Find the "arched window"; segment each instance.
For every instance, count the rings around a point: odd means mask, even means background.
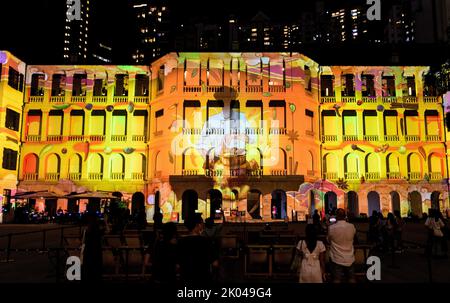
[[[344,157],[344,165],[345,179],[354,180],[360,179],[360,175],[359,158],[356,154],[350,153]]]

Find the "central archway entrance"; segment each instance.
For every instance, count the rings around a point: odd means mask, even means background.
[[[401,210],[400,201],[400,197],[398,192],[394,191],[393,190],[390,194],[391,198],[391,203],[392,211],[395,212],[400,212]]]
[[[250,215],[253,219],[261,219],[260,210],[260,201],[261,193],[259,190],[253,189],[247,193],[247,210]]]
[[[431,208],[435,209],[440,210],[440,192],[436,191],[433,191],[431,195]]]
[[[423,212],[422,207],[422,198],[420,193],[416,191],[414,191],[410,193],[409,194],[410,208],[411,214],[418,217],[422,217]]]
[[[378,193],[374,191],[370,191],[372,192],[369,192],[367,197],[368,199],[368,208],[369,216],[372,215],[373,211],[379,212],[381,211],[380,202],[380,197]]]
[[[328,215],[333,209],[337,209],[337,196],[335,192],[330,191],[326,193],[324,197],[325,211]]]
[[[212,189],[208,191],[208,195],[210,203],[209,216],[211,218],[220,218],[220,213],[216,212],[222,209],[222,194],[219,190],[215,189]]]
[[[287,216],[287,199],[285,191],[281,190],[276,190],[272,192],[271,207],[272,210],[276,210],[272,213],[272,218],[275,219],[285,219]]]
[[[190,216],[192,216],[198,208],[198,195],[196,191],[194,190],[187,190],[183,193],[182,198],[182,219],[185,220]]]
[[[139,192],[135,192],[132,196],[132,216],[134,216],[143,211],[145,212],[145,197],[143,193]]]
[[[347,194],[347,208],[349,213],[355,216],[358,216],[359,214],[359,208],[358,197],[357,193],[353,191],[349,191]]]

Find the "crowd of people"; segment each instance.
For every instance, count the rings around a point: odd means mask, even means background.
[[[382,213],[374,210],[370,216],[369,221],[368,240],[375,245],[375,249],[379,250],[382,252],[395,252],[399,253],[403,252],[403,242],[402,238],[403,230],[405,223],[398,210],[394,211],[394,213],[388,213],[387,217],[385,218]]]

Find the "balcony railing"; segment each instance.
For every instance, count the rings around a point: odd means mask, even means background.
[[[45,176],[45,180],[48,181],[58,181],[59,179],[60,173],[46,173]]]
[[[72,96],[71,98],[71,102],[76,103],[85,103],[86,101],[86,96]]]
[[[65,96],[51,96],[50,98],[50,102],[53,103],[64,103],[65,101]]]
[[[387,179],[392,180],[397,180],[402,179],[401,174],[400,172],[387,172]]]
[[[123,180],[125,175],[124,173],[111,173],[111,180]]]
[[[202,89],[200,85],[191,85],[187,86],[184,86],[183,88],[183,92],[192,93],[201,92]]]
[[[269,134],[274,135],[286,135],[287,131],[286,128],[282,127],[273,127],[275,128],[270,128],[269,130]]]
[[[439,135],[426,135],[426,141],[438,142],[441,141],[441,136]]]
[[[263,87],[260,85],[247,85],[246,88],[246,92],[252,93],[256,93],[263,92]]]
[[[123,142],[127,141],[127,135],[111,135],[111,141],[114,142]]]
[[[434,96],[424,96],[423,99],[424,103],[437,103],[438,99],[438,97]]]
[[[134,103],[140,103],[147,104],[149,100],[149,97],[147,96],[135,96],[134,99]]]
[[[419,172],[409,172],[408,175],[410,180],[418,180],[422,179],[422,174]]]
[[[127,103],[128,101],[128,96],[114,96],[113,99],[114,103]]]
[[[275,169],[271,170],[271,175],[274,176],[286,176],[287,174],[287,170],[285,169]]]
[[[89,135],[90,141],[97,142],[101,142],[105,140],[105,135],[91,135],[90,136]]]
[[[338,179],[338,175],[337,172],[327,172],[323,173],[323,178],[327,180],[336,180]]]
[[[132,135],[132,141],[135,142],[145,142],[146,140],[146,136],[144,135]]]
[[[47,141],[52,142],[61,142],[63,140],[63,136],[61,135],[47,135]]]
[[[185,135],[200,135],[202,130],[199,128],[183,128],[182,132],[184,136]]]
[[[321,103],[336,103],[336,99],[335,96],[328,96],[326,97],[321,97],[320,100]]]
[[[430,176],[430,180],[436,181],[444,179],[443,178],[442,173],[440,172],[430,172],[429,175]]]
[[[205,176],[210,177],[222,177],[224,173],[223,170],[215,169],[206,169],[205,172]]]
[[[286,87],[283,85],[269,85],[269,92],[279,93],[286,92]]]
[[[224,135],[224,129],[222,128],[212,128],[208,127],[206,130],[206,134],[209,135]]]
[[[69,180],[76,181],[82,180],[81,179],[81,175],[83,174],[79,173],[69,173],[68,176]]]
[[[369,181],[372,180],[379,180],[380,178],[380,173],[378,172],[366,172],[365,175],[365,179]]]
[[[397,101],[397,97],[393,96],[384,96],[386,97],[382,97],[382,102],[385,103],[392,103]]]
[[[398,141],[399,141],[399,136],[397,135],[384,135],[384,140],[387,141],[393,142]]]
[[[347,172],[344,174],[345,178],[345,179],[350,180],[356,180],[360,179],[359,173],[355,172]]]
[[[68,138],[69,141],[76,141],[78,142],[83,141],[84,137],[83,135],[69,135]]]
[[[93,96],[92,98],[92,102],[95,103],[106,103],[107,101],[107,96]]]
[[[418,142],[420,139],[419,135],[405,135],[405,140],[408,141],[414,142]]]
[[[337,142],[338,140],[338,136],[336,135],[322,135],[322,141],[325,142]]]
[[[240,92],[240,86],[236,85],[232,86],[231,85],[231,89],[237,92]]]
[[[263,133],[263,129],[258,127],[246,127],[245,130],[245,134],[248,135],[262,135]]]
[[[362,97],[363,104],[364,103],[377,103],[377,99],[376,96],[364,96],[366,97]]]
[[[30,96],[29,99],[29,103],[42,103],[44,100],[44,96]]]
[[[144,173],[140,172],[135,172],[137,173],[132,173],[132,179],[135,180],[144,180]]]
[[[192,169],[183,169],[182,171],[182,175],[185,176],[197,176],[198,174],[198,170]]]
[[[230,169],[230,176],[235,177],[237,177],[243,175],[245,171],[244,169],[239,169],[239,168],[237,169]]]
[[[263,170],[261,169],[255,169],[253,170],[248,170],[246,171],[246,175],[250,177],[259,177],[263,175]]]
[[[24,180],[29,181],[37,181],[38,179],[38,173],[24,173]]]
[[[41,136],[39,135],[27,135],[26,138],[27,141],[30,142],[40,142],[41,140]]]
[[[401,99],[403,99],[403,103],[411,104],[415,104],[419,102],[418,101],[417,97],[413,96],[405,96]]]
[[[103,173],[89,173],[88,177],[90,181],[91,180],[102,180],[103,178]]]
[[[356,103],[356,97],[354,96],[342,96],[341,99],[342,102],[345,103]]]
[[[356,135],[343,135],[343,141],[358,141],[358,136]]]
[[[377,135],[365,135],[363,137],[365,142],[366,141],[375,142],[379,141],[379,136]]]
[[[220,92],[224,92],[224,87],[221,85],[210,85],[208,86],[207,87],[207,92],[214,92],[212,93]]]

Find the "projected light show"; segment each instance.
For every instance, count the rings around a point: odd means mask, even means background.
[[[333,208],[344,208],[353,216],[368,216],[375,210],[384,214],[397,210],[404,216],[412,215],[421,216],[431,208],[448,209],[448,195],[446,147],[447,130],[444,125],[443,102],[427,79],[429,67],[339,66],[324,66],[298,53],[171,53],[153,62],[151,66],[27,66],[24,80],[25,66],[3,51],[0,56],[2,63],[13,66],[26,85],[21,139],[23,143],[15,175],[1,173],[4,181],[15,179],[19,186],[2,185],[19,193],[38,193],[21,199],[37,209],[55,211],[59,209],[80,212],[90,209],[101,211],[113,199],[118,199],[132,212],[145,210],[147,221],[152,222],[156,211],[161,211],[164,222],[181,221],[197,211],[205,218],[223,214],[232,222],[256,222],[304,218],[315,210],[326,213]],[[2,71],[2,79],[15,76]],[[3,98],[17,93],[7,91]]]

